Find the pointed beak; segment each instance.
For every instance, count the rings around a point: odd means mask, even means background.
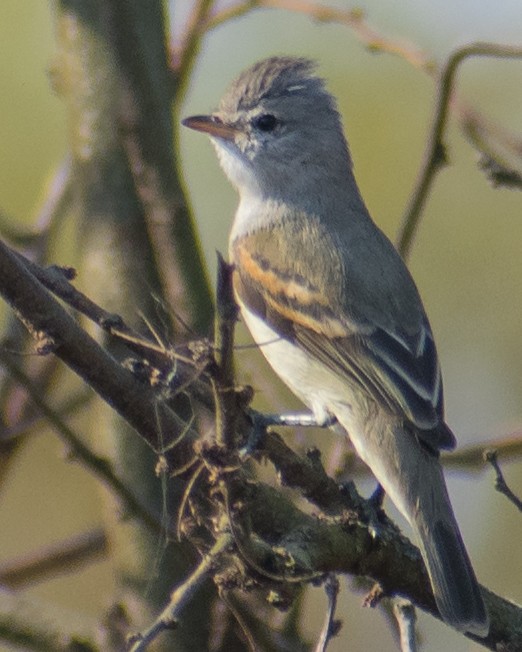
[[[195,115],[182,120],[182,125],[187,127],[207,134],[210,136],[219,138],[228,141],[233,141],[239,130],[233,126],[223,123],[220,119],[215,116],[209,115]]]

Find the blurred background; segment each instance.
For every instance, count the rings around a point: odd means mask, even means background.
[[[445,381],[447,418],[461,445],[488,442],[522,428],[522,193],[492,187],[477,166],[478,157],[452,120],[446,139],[450,163],[437,178],[409,261],[435,332]],[[434,81],[397,56],[371,54],[344,25],[316,23],[304,16],[280,10],[258,10],[217,28],[205,38],[183,114],[204,113],[214,108],[227,84],[238,72],[260,58],[282,53],[316,58],[330,90],[337,96],[362,192],[375,220],[393,241],[422,157],[434,102]],[[0,7],[0,211],[15,222],[30,224],[46,191],[46,184],[67,152],[67,128],[64,109],[51,84],[54,48],[52,10],[40,0],[1,0]],[[51,433],[43,432],[20,450],[0,494],[0,558],[4,560],[101,523],[98,486],[79,466],[65,461],[63,450]],[[522,6],[518,0],[457,0],[388,2],[369,0],[356,3],[366,13],[368,22],[384,35],[409,42],[441,63],[454,47],[477,40],[521,44]],[[494,491],[493,472],[489,469],[477,473],[446,473],[455,511],[481,583],[504,596],[522,602],[522,518],[507,500]],[[216,267],[216,250],[226,252],[228,230],[237,197],[220,170],[209,141],[184,129],[179,138],[184,172],[211,275]],[[477,58],[464,63],[457,78],[460,96],[501,126],[522,135],[522,62]],[[108,562],[100,561],[74,574],[36,585],[27,593],[96,616],[103,612],[111,598],[111,575]],[[362,594],[354,592],[350,578],[343,581],[338,615],[344,622],[341,638],[330,645],[332,652],[348,649],[374,651],[393,648],[387,624],[378,612],[361,608]],[[480,649],[435,620],[418,614],[423,651]],[[260,405],[274,409],[296,405],[265,367],[264,383],[257,383]],[[322,623],[324,599],[321,589],[309,590],[309,616],[303,626],[313,638]],[[240,378],[249,383],[264,363],[254,350],[242,349],[237,355]],[[170,3],[173,38],[180,36],[191,2]],[[522,463],[503,464],[511,489],[522,496]],[[334,435],[299,435],[327,450]],[[67,249],[56,249],[56,263],[69,264]],[[328,7],[353,8],[349,2],[327,2]],[[239,343],[249,343],[248,335],[240,330]],[[371,491],[372,485],[365,480],[361,489]]]

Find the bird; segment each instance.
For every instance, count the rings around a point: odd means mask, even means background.
[[[414,531],[427,569],[438,611],[448,626],[483,637],[489,632],[489,617],[451,505],[440,462],[440,451],[455,447],[456,439],[445,421],[442,377],[432,331],[415,282],[398,252],[372,219],[357,185],[337,103],[311,60],[302,57],[274,56],[256,63],[233,80],[214,113],[187,117],[182,124],[210,136],[223,171],[239,193],[239,202],[230,233],[229,246],[235,297],[254,340],[276,373],[311,411],[318,425],[331,425],[345,435]]]

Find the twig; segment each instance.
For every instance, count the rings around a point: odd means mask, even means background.
[[[214,0],[197,0],[194,4],[185,32],[183,36],[181,46],[177,50],[172,52],[172,60],[171,65],[176,74],[176,90],[175,103],[178,108],[184,100],[191,74],[192,69],[200,49],[202,40],[208,27],[208,23],[214,4]]]
[[[218,254],[217,299],[217,306],[215,322],[215,350],[216,372],[213,376],[212,383],[214,388],[215,406],[216,444],[232,451],[235,441],[235,425],[238,414],[237,395],[235,389],[233,357],[234,332],[235,324],[238,318],[238,307],[234,299],[232,284],[232,277],[233,267],[227,264],[222,257]]]
[[[159,517],[155,515],[144,505],[115,473],[111,464],[104,458],[97,455],[84,443],[79,435],[73,431],[47,403],[42,397],[38,389],[31,380],[13,361],[10,356],[0,350],[0,362],[8,369],[10,374],[22,385],[34,403],[46,418],[56,433],[67,446],[71,456],[80,460],[83,466],[106,485],[120,500],[125,507],[126,512],[138,518],[155,532],[163,532],[163,526]]]
[[[7,561],[0,564],[0,585],[12,589],[21,589],[30,584],[48,579],[51,575],[55,577],[57,572],[61,573],[70,570],[77,571],[80,564],[84,564],[105,555],[107,551],[107,541],[104,529],[96,528],[43,547],[22,556]]]
[[[502,438],[463,447],[455,451],[442,455],[441,459],[445,468],[452,469],[466,470],[471,472],[484,470],[488,463],[484,456],[484,452],[488,449],[492,448],[496,451],[498,459],[512,461],[522,457],[522,431],[516,431]]]
[[[339,581],[335,575],[331,574],[327,577],[325,584],[325,590],[328,600],[328,606],[325,621],[316,647],[314,652],[325,652],[331,639],[337,635],[340,629],[340,621],[335,621],[335,614],[337,606],[337,602],[339,591]]]
[[[169,629],[175,628],[182,611],[192,599],[204,580],[215,567],[222,555],[226,553],[232,542],[230,534],[222,534],[211,549],[203,558],[198,566],[186,581],[173,591],[169,603],[148,629],[130,638],[130,652],[143,652],[154,639],[162,632]]]
[[[182,537],[182,525],[186,506],[194,486],[205,467],[204,463],[199,463],[186,484],[179,504],[176,522],[176,535],[177,541],[181,541]]]
[[[48,294],[20,260],[4,243],[0,242],[0,293],[11,305],[37,343],[37,349],[40,354],[53,352],[84,380],[130,424],[155,451],[162,451],[164,433],[174,436],[185,431],[186,425],[163,401],[159,401],[153,390],[137,380],[131,373],[120,365],[72,319],[62,307]]]
[[[264,8],[281,9],[306,15],[319,22],[333,22],[344,25],[352,29],[358,38],[371,50],[397,55],[406,60],[416,67],[428,69],[434,64],[422,51],[407,43],[386,37],[373,28],[365,21],[363,12],[359,9],[344,10],[328,7],[317,3],[300,0],[249,0],[215,13],[207,24],[209,29],[214,28],[231,19],[239,17],[256,8]]]
[[[32,414],[23,420],[0,431],[0,442],[9,442],[25,434],[31,430],[37,430],[40,423],[44,418],[41,414]],[[82,408],[89,404],[95,395],[89,390],[78,392],[78,393],[66,399],[61,405],[54,409],[56,414],[63,419],[78,412]],[[0,341],[0,351],[3,349],[2,344]]]
[[[51,228],[55,228],[59,226],[61,218],[64,216],[73,198],[73,179],[72,164],[70,156],[66,156],[59,167],[50,183],[47,187],[48,191],[46,194],[45,199],[38,212],[35,227],[40,234],[49,234]]]
[[[518,510],[522,512],[522,500],[515,495],[506,482],[499,464],[498,459],[497,451],[491,449],[484,452],[484,459],[491,464],[496,474],[495,489],[506,496],[518,509]]]
[[[402,256],[407,260],[413,242],[423,209],[436,174],[446,162],[445,151],[443,140],[456,73],[459,66],[465,59],[474,56],[485,56],[501,58],[522,58],[522,48],[486,43],[474,43],[457,49],[451,53],[441,71],[439,76],[436,107],[421,168],[411,196],[403,218],[399,234],[397,247]]]
[[[233,602],[232,592],[228,592],[220,589],[220,596],[236,621],[247,642],[249,648],[249,652],[258,652],[255,636],[248,626],[246,621],[239,609]]]
[[[42,251],[46,250],[46,245],[51,227],[57,226],[58,218],[63,216],[72,197],[71,168],[70,160],[66,159],[58,169],[50,183],[43,203],[37,215],[35,225],[23,230],[14,226],[14,222],[8,219],[0,212],[0,231],[8,240],[20,246],[29,247],[33,252],[38,248],[38,253],[34,256],[37,260],[42,258]]]
[[[39,652],[102,652],[96,641],[97,637],[97,624],[94,618],[68,610],[65,606],[53,607],[48,601],[29,598],[22,592],[20,594],[0,589],[0,639],[2,645],[11,643],[10,649]]]
[[[483,116],[464,103],[451,98],[456,70],[465,59],[472,56],[486,56],[502,58],[522,58],[522,48],[489,43],[475,43],[456,49],[449,57],[441,71],[432,59],[413,45],[395,40],[381,34],[367,23],[362,12],[358,9],[340,10],[301,0],[259,0],[239,3],[214,14],[208,24],[208,30],[257,8],[278,8],[304,14],[322,22],[334,22],[349,27],[360,41],[373,51],[397,55],[415,67],[438,79],[438,87],[436,108],[422,164],[403,217],[398,240],[398,249],[404,258],[408,258],[420,218],[436,174],[445,162],[443,135],[447,121],[448,109],[453,108],[460,118],[463,129],[472,143],[486,158],[486,170],[495,182],[522,188],[522,175],[505,162],[505,158],[492,149],[492,144],[484,141],[493,133],[494,127],[487,128],[487,122]],[[509,147],[512,153],[517,148]]]
[[[120,316],[108,312],[71,284],[76,275],[76,271],[70,267],[61,267],[53,265],[45,268],[31,261],[18,252],[12,251],[22,265],[46,288],[66,303],[110,334],[124,342],[129,348],[139,354],[143,354],[145,347],[150,356],[158,352],[165,358],[165,348],[149,341],[145,341],[141,335],[122,320]]]
[[[484,171],[495,187],[501,186],[521,190],[522,186],[522,139],[513,137],[511,133],[499,125],[488,122],[481,116],[477,116],[476,111],[470,109],[462,110],[461,125],[464,133],[475,149],[481,153],[481,159],[478,164]]]
[[[500,439],[495,439],[463,447],[451,452],[442,454],[441,462],[445,469],[454,470],[470,473],[476,473],[484,471],[489,464],[484,458],[484,451],[491,447],[497,451],[499,460],[513,461],[522,458],[522,432],[517,431]],[[364,465],[352,450],[347,449],[342,451],[332,472],[334,478],[343,478],[347,476],[365,477],[371,473],[366,465]]]
[[[56,296],[97,325],[141,358],[143,363],[162,372],[168,379],[169,397],[191,385],[191,395],[207,408],[213,408],[212,399],[208,382],[198,383],[205,369],[206,358],[203,354],[204,342],[194,342],[188,347],[184,345],[175,348],[168,348],[145,337],[127,324],[119,315],[108,312],[80,291],[70,282],[76,274],[75,269],[55,266],[44,268],[26,258],[13,250],[14,255],[39,282]],[[149,384],[153,384],[148,377]]]
[[[417,648],[415,627],[416,623],[416,616],[415,609],[412,604],[408,601],[398,599],[394,601],[393,610],[398,626],[400,637],[401,652],[416,652]]]

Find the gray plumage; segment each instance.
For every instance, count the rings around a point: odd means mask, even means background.
[[[438,458],[440,448],[452,448],[456,442],[444,419],[442,382],[433,336],[415,284],[392,244],[371,220],[357,186],[336,103],[308,60],[277,56],[256,64],[233,81],[213,116],[195,116],[184,123],[210,135],[227,176],[239,191],[240,201],[230,238],[230,255],[236,267],[235,290],[245,320],[266,358],[285,382],[312,409],[319,421],[335,416],[359,453],[417,534],[441,617],[453,627],[483,636],[488,632],[488,616],[451,507]]]

